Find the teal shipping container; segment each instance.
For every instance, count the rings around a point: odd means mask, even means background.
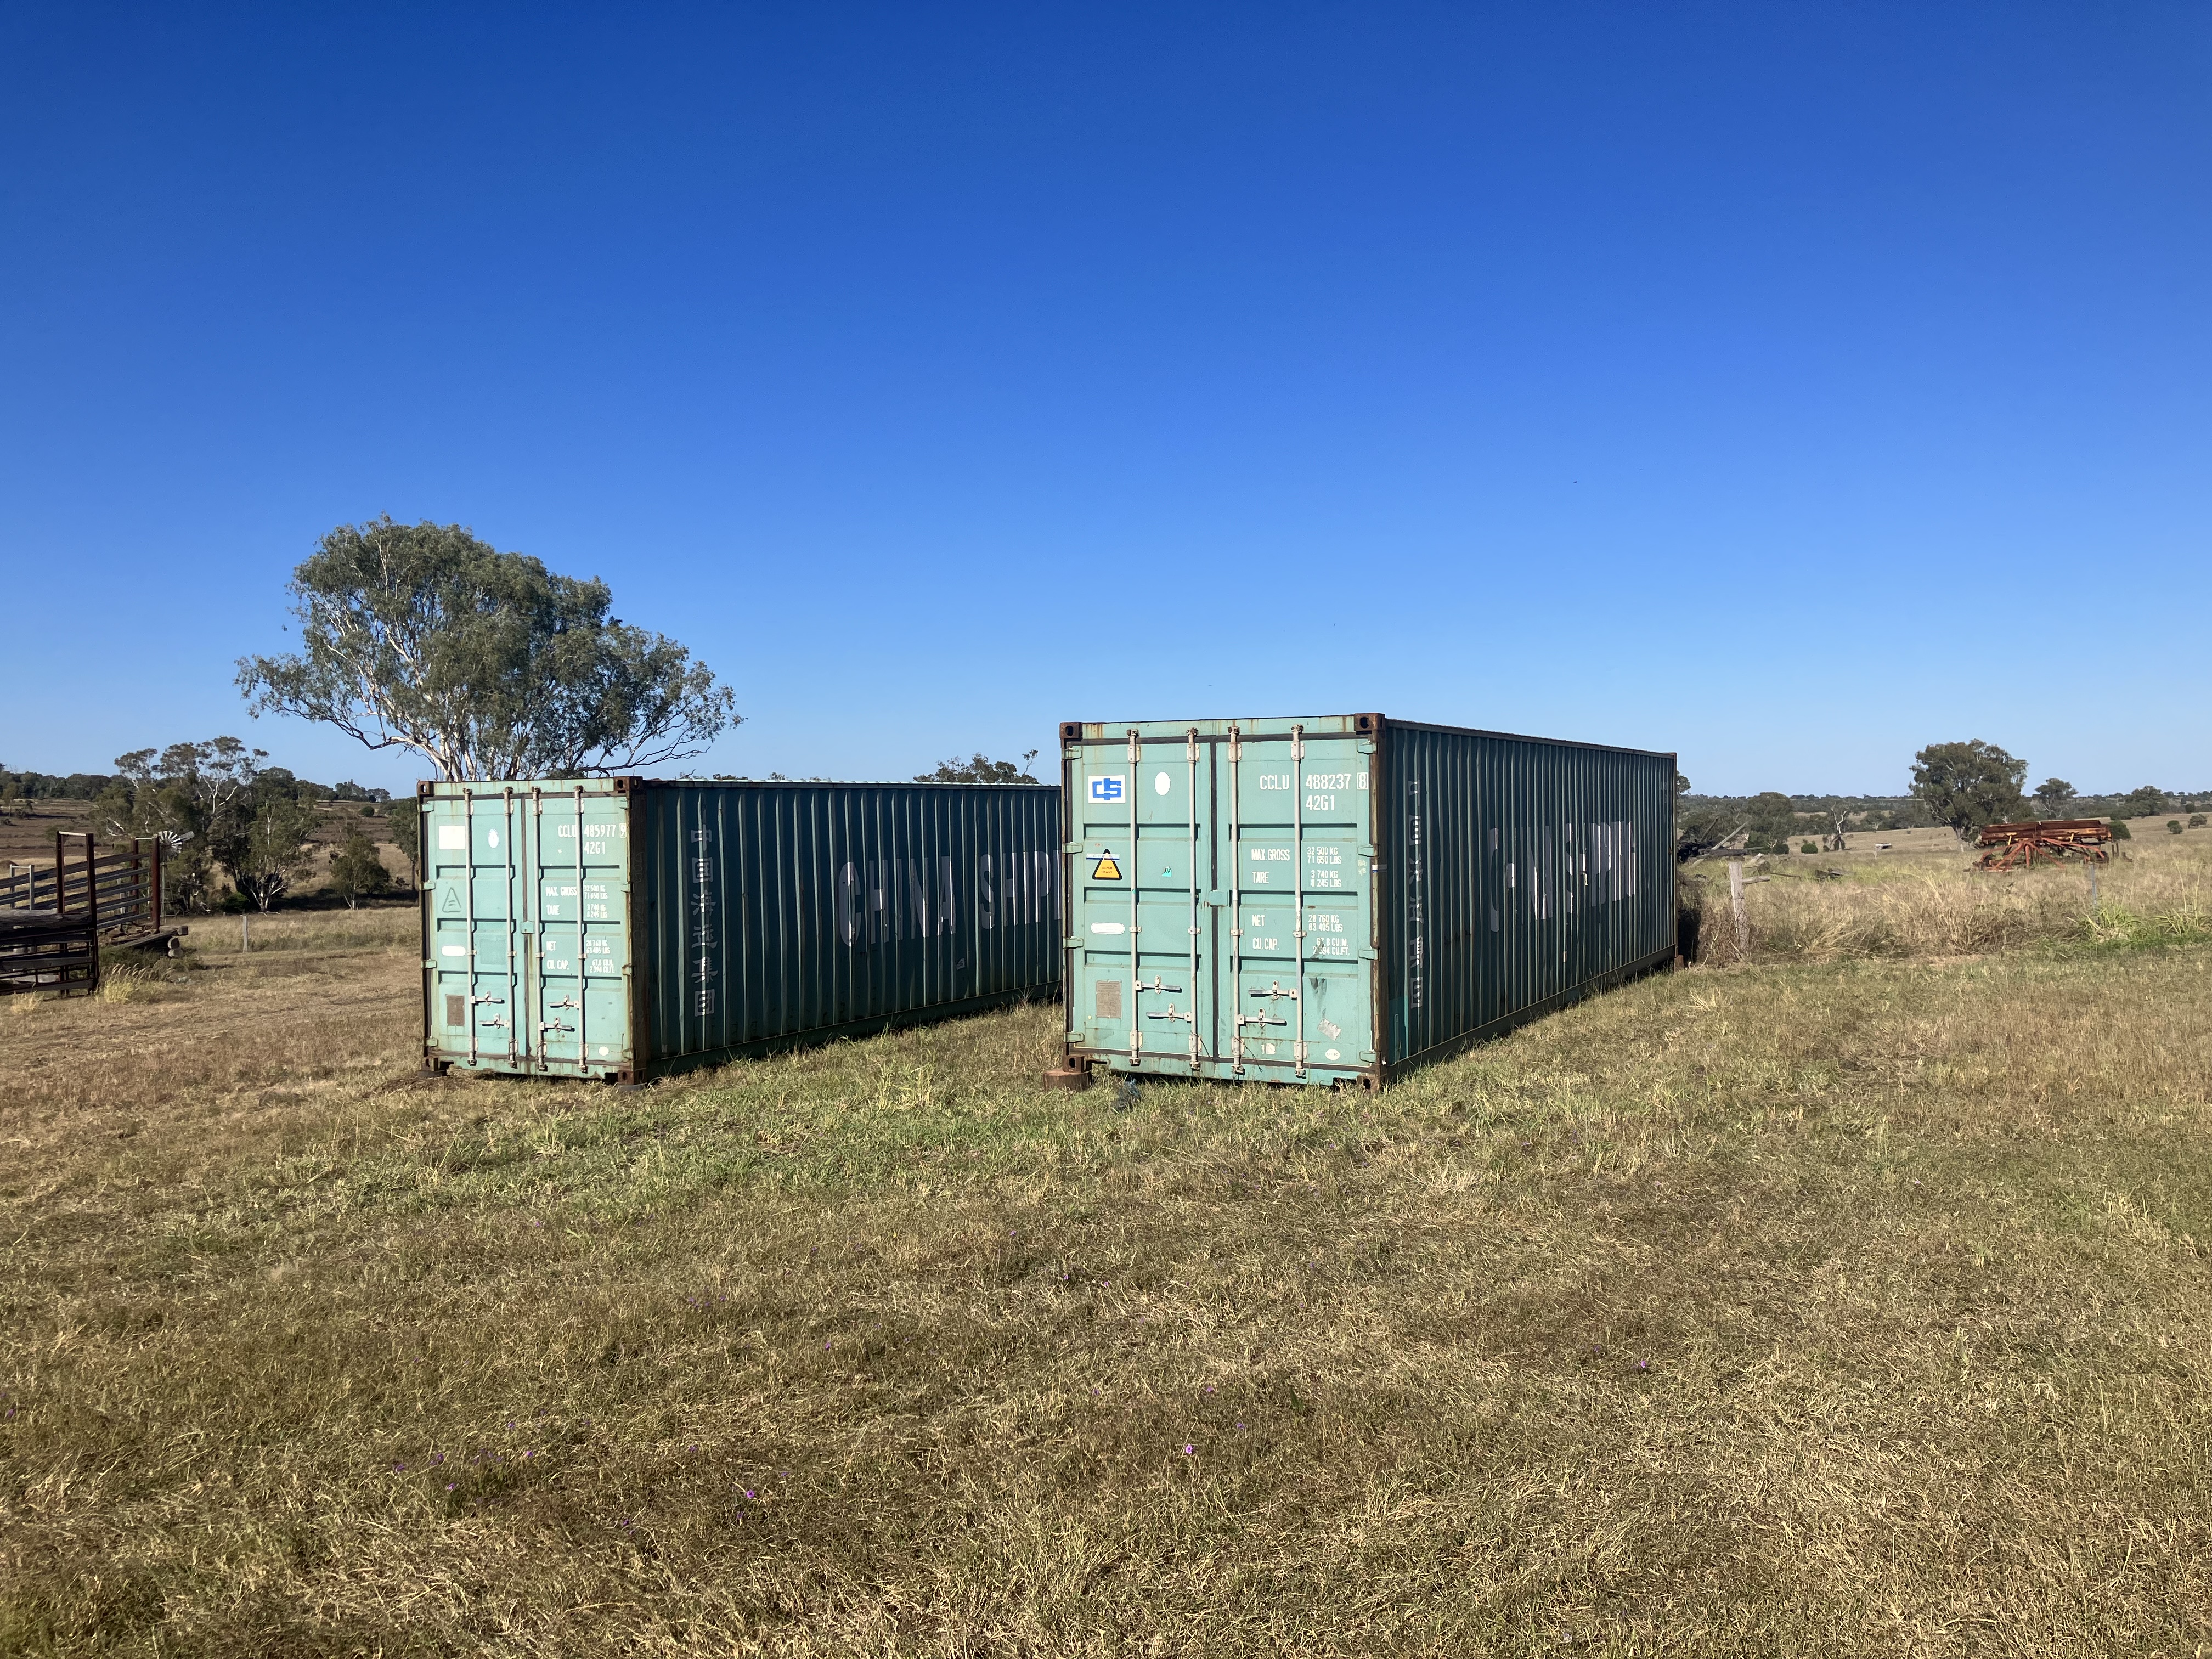
[[[1052,787],[663,781],[619,778],[420,785],[425,1065],[431,1068],[638,1081],[683,1069],[1057,994],[1060,956],[1060,792]]]
[[[1674,756],[1413,723],[1362,714],[1297,719],[1066,723],[1061,727],[1068,929],[1065,938],[1068,1064],[1164,1075],[1376,1086],[1405,1066],[1442,1055],[1638,973],[1671,963],[1676,947],[1672,821]]]

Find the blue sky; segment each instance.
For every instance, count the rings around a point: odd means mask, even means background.
[[[238,731],[307,775],[404,786],[418,768],[296,723],[248,720],[230,679],[236,656],[284,647],[284,579],[325,529],[380,514],[443,520],[614,586],[619,615],[682,639],[735,687],[748,721],[702,769],[902,776],[952,751],[1050,750],[1056,720],[1353,709],[1678,750],[1701,789],[1896,792],[1922,743],[1982,736],[2087,789],[2212,783],[2204,647],[2212,472],[2212,11],[2197,5],[1028,6],[8,9],[0,45],[0,762],[52,770],[102,768],[120,749]]]

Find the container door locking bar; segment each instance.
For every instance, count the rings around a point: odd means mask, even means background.
[[[580,783],[574,789],[575,825],[576,919],[577,947],[576,963],[577,985],[576,1001],[578,1045],[577,1060],[580,1073],[589,1055],[588,1039],[585,1030],[588,963],[586,949],[584,840],[584,790]]]
[[[1141,994],[1140,961],[1139,889],[1142,878],[1138,811],[1140,791],[1141,744],[1138,730],[1132,726],[1127,732],[1130,778],[1128,793],[1130,805],[1131,890],[1129,927],[1133,1012],[1137,1012],[1137,997]],[[1131,1019],[1130,1057],[1133,1066],[1141,1063],[1141,1026],[1138,1019]]]
[[[478,1025],[472,1006],[480,1001],[499,1000],[477,995],[477,925],[475,909],[473,791],[463,789],[464,827],[466,950],[466,975],[471,1008],[469,1024],[469,1060],[471,1068],[477,1065],[479,1055]]]
[[[1192,726],[1187,730],[1188,842],[1190,907],[1188,933],[1190,976],[1193,988],[1191,1012],[1183,1017],[1190,1020],[1189,1052],[1194,1076],[1200,1066],[1202,1051],[1196,1014],[1197,987],[1200,981],[1200,891],[1198,869],[1199,817],[1198,766],[1200,748],[1197,727]],[[1176,1018],[1171,1006],[1168,1017]]]
[[[514,792],[511,787],[503,791],[501,828],[507,837],[503,860],[506,878],[507,973],[509,1000],[512,1006],[522,983],[517,973],[518,929],[515,860],[513,825],[514,810]],[[508,1024],[507,1048],[508,1063],[512,1068],[518,1060],[514,1026]]]
[[[1232,723],[1228,734],[1230,769],[1230,816],[1228,845],[1231,878],[1228,892],[1231,918],[1229,981],[1231,1001],[1231,1064],[1232,1075],[1242,1075],[1244,1069],[1242,1028],[1246,1023],[1233,1000],[1241,980],[1241,882],[1242,853],[1240,842],[1241,730]]]
[[[1294,933],[1297,968],[1297,984],[1302,988],[1304,981],[1304,942],[1306,933],[1306,904],[1304,883],[1303,816],[1304,785],[1303,763],[1304,755],[1304,726],[1293,726],[1291,749],[1293,763],[1293,877],[1296,927]],[[1303,1076],[1306,1070],[1306,1048],[1303,996],[1293,993],[1297,1006],[1297,1029],[1293,1046],[1294,1074]]]

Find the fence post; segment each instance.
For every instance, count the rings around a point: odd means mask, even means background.
[[[1735,931],[1739,961],[1747,960],[1749,947],[1749,932],[1744,889],[1743,861],[1739,858],[1729,860],[1730,898]]]

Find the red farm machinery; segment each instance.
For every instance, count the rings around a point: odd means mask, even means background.
[[[2078,860],[2098,864],[2108,862],[2113,837],[2108,823],[2096,819],[2033,821],[1986,825],[1980,830],[1978,845],[1984,849],[1976,867],[1986,871],[2031,868],[2039,858],[2047,860]]]

